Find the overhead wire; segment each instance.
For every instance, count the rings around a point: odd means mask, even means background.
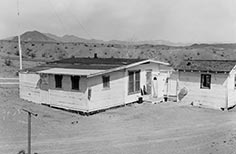
[[[54,15],[58,20],[61,25],[64,32],[64,33],[68,31],[67,30],[64,24],[64,23],[57,12],[56,8],[54,7],[52,2],[50,1],[52,0],[48,0],[49,3],[51,7],[52,12]],[[48,4],[48,6],[49,6],[49,5]]]

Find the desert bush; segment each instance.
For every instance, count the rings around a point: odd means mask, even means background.
[[[11,66],[12,62],[8,57],[6,60],[5,58],[4,64],[7,66]]]
[[[15,53],[16,56],[19,56],[19,52],[17,50]]]
[[[23,150],[22,150],[17,153],[19,154],[25,154],[27,153]]]

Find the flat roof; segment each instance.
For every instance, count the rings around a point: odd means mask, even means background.
[[[216,72],[229,72],[233,69],[236,64],[236,60],[187,60],[183,61],[178,65],[173,68],[177,70],[190,71],[199,71]]]
[[[39,71],[37,72],[40,73],[51,74],[66,75],[75,75],[82,76],[86,76],[97,73],[102,71],[104,70],[100,70],[84,69],[73,69],[57,68],[50,68],[50,69]]]
[[[132,67],[143,64],[152,62],[153,63],[164,65],[168,65],[169,67],[169,63],[162,62],[154,60],[148,59],[134,59],[114,58],[68,58],[70,59],[65,59],[57,61],[50,62],[44,65],[39,66],[22,70],[20,71],[28,73],[32,72],[52,74],[78,75],[90,77],[103,74],[108,73],[115,71],[117,71],[131,67]]]

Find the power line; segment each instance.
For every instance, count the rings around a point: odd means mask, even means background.
[[[65,33],[66,31],[66,29],[61,18],[59,16],[56,10],[51,1],[52,0],[48,0],[48,2],[49,2],[51,7],[53,11],[52,11],[54,15],[55,15],[62,27]]]

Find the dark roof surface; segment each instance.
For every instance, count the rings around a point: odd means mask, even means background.
[[[105,70],[114,68],[127,65],[145,60],[147,59],[133,59],[115,58],[70,58],[66,59],[49,62],[46,64],[39,66],[31,68],[24,69],[23,71],[33,71],[31,72],[39,71],[51,68],[61,68],[80,69],[92,69]]]
[[[179,70],[194,71],[201,71],[218,72],[229,72],[233,69],[236,64],[236,60],[185,60],[187,61],[182,61],[180,64],[175,67],[175,69]]]

